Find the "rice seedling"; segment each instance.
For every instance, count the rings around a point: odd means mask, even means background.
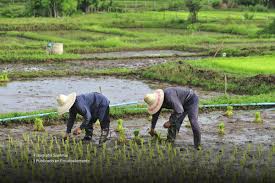
[[[118,143],[122,144],[126,143],[126,139],[125,130],[124,128],[120,129],[119,133],[118,142]]]
[[[255,114],[255,118],[254,122],[257,123],[262,123],[263,121],[261,117],[261,113],[260,112],[256,112]]]
[[[158,132],[152,137],[152,141],[154,142],[160,142],[161,144],[162,141],[161,134],[162,133]],[[157,143],[157,144],[158,144],[159,143]]]
[[[134,130],[133,134],[134,132],[134,136],[133,141],[138,144],[141,144],[142,139],[140,138],[139,134],[139,130],[138,129]],[[143,148],[143,145],[142,146]]]
[[[11,135],[5,143],[4,148],[0,145],[0,156],[8,156],[8,165],[0,161],[0,170],[5,172],[11,170],[7,167],[22,168],[21,172],[25,172],[32,177],[34,181],[42,177],[51,182],[62,182],[65,178],[55,170],[62,169],[67,177],[75,176],[71,181],[84,180],[102,182],[106,180],[126,180],[125,181],[136,180],[133,182],[158,182],[162,180],[167,182],[176,181],[191,182],[197,180],[203,180],[210,183],[214,175],[217,182],[221,182],[226,179],[232,183],[234,178],[234,172],[240,172],[247,171],[256,172],[260,176],[264,174],[270,179],[271,171],[264,168],[270,166],[274,163],[273,152],[273,147],[275,153],[275,146],[265,146],[261,151],[261,157],[258,152],[254,155],[252,143],[245,146],[240,146],[237,144],[233,147],[225,145],[221,147],[220,145],[207,146],[204,150],[197,151],[188,146],[178,148],[169,143],[161,142],[152,143],[150,139],[144,138],[141,144],[135,143],[134,139],[140,135],[135,129],[133,139],[126,144],[119,144],[118,140],[113,143],[105,143],[100,146],[94,145],[90,143],[83,143],[72,138],[68,141],[63,140],[59,141],[55,136],[37,133],[22,135],[23,144],[16,141]],[[30,155],[34,154],[51,154],[60,153],[64,154],[68,154],[70,159],[80,160],[85,159],[92,160],[90,164],[60,163],[49,164],[43,168],[44,166],[38,163],[34,164]],[[245,174],[241,173],[240,175],[235,174],[236,180],[240,181]],[[167,168],[169,171],[169,176],[167,176]],[[50,152],[50,146],[52,146],[52,152]],[[258,149],[262,148],[259,145]],[[264,156],[265,161],[262,161]],[[190,169],[195,171],[189,171]]]
[[[227,106],[227,109],[225,113],[225,116],[230,117],[234,116],[233,115],[233,106]]]
[[[257,152],[258,158],[262,158],[261,157],[263,153],[263,145],[262,144],[258,144],[257,147]]]
[[[8,74],[6,72],[2,72],[1,74],[0,72],[0,83],[7,82],[9,81]]]
[[[119,132],[123,131],[124,130],[123,125],[123,120],[122,119],[118,119],[117,122],[117,126],[116,131]]]
[[[34,125],[34,131],[45,131],[43,124],[43,120],[40,118],[35,118]]]
[[[95,124],[95,126],[100,127],[100,121],[98,119]]]
[[[226,133],[224,131],[225,127],[224,122],[220,122],[218,125],[218,132],[220,135],[224,135]]]

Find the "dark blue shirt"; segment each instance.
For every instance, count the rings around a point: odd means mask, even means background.
[[[101,122],[104,119],[105,113],[109,106],[110,101],[103,95],[99,93],[95,92],[86,94],[79,95],[77,96],[75,101],[73,105],[70,109],[69,112],[69,118],[67,124],[67,133],[70,133],[75,121],[77,113],[83,116],[84,120],[80,127],[81,129],[85,129],[87,125],[91,122],[95,123],[98,118]]]

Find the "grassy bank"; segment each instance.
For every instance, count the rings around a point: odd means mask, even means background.
[[[132,69],[124,68],[120,68],[100,69],[89,69],[81,68],[78,70],[70,70],[66,69],[60,70],[50,70],[30,71],[27,72],[23,71],[19,71],[21,72],[14,71],[9,73],[8,77],[12,80],[29,79],[33,78],[48,77],[56,77],[75,76],[87,76],[85,77],[94,76],[102,76],[106,75],[115,76],[123,76],[133,74],[133,70]]]
[[[271,92],[275,90],[275,72],[272,66],[275,64],[275,56],[267,56],[265,57],[258,57],[236,58],[223,58],[200,60],[200,61],[176,62],[162,64],[151,67],[147,69],[143,69],[140,73],[144,78],[171,82],[183,85],[187,85],[198,86],[208,90],[213,90],[224,91],[225,87],[225,74],[227,78],[227,91],[238,94],[259,94]]]
[[[271,55],[267,56],[246,57],[230,58],[217,58],[213,59],[213,58],[206,59],[195,61],[188,61],[188,63],[195,67],[199,69],[204,69],[227,73],[232,74],[247,76],[254,76],[260,74],[268,75],[275,74],[275,57],[274,55]]]

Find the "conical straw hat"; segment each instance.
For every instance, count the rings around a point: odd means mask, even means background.
[[[69,112],[70,109],[73,105],[76,99],[76,93],[74,92],[70,94],[66,96],[66,95],[61,94],[56,98],[58,106],[57,107],[58,114],[61,115],[67,112]]]
[[[147,103],[148,107],[148,112],[149,114],[153,114],[157,113],[160,109],[163,103],[164,99],[164,93],[162,89],[158,89],[153,92],[154,93],[146,94],[144,97],[144,101]]]

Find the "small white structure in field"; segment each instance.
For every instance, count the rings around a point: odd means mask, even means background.
[[[49,42],[47,45],[47,49],[46,49],[49,54],[59,54],[59,55],[63,54],[63,43],[55,43]]]
[[[222,54],[222,57],[226,57],[227,55],[224,51]]]

